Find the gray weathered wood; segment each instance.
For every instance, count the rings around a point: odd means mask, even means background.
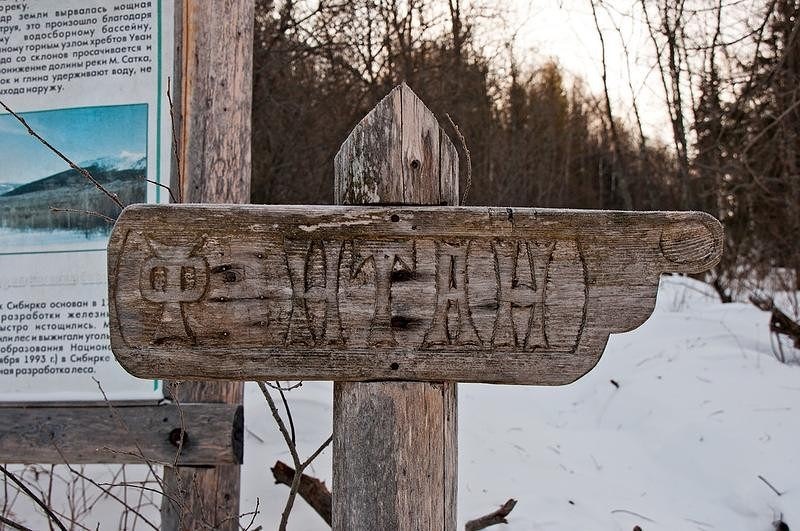
[[[334,383],[333,494],[333,526],[335,531],[385,529],[455,531],[457,483],[457,384],[453,382],[428,383],[412,382],[339,382]],[[398,153],[398,157],[389,157],[395,165],[372,174],[371,181],[379,192],[371,197],[378,202],[430,203],[458,205],[458,157],[454,147],[445,134],[436,127],[433,116],[404,83],[391,92],[353,131],[337,155],[335,163],[336,203],[350,202],[357,197],[366,198],[368,191],[359,184],[367,181],[365,160],[380,160],[376,153]],[[391,142],[361,143],[362,153],[348,153],[349,147],[360,138],[370,138],[369,130],[377,123],[400,134]],[[399,219],[390,216],[390,223],[400,223]]]
[[[451,141],[438,125],[435,117],[406,84],[401,84],[386,96],[354,129],[340,148],[334,160],[335,175],[334,192],[334,203],[360,205],[390,203],[416,205],[456,205],[458,189],[458,155]]]
[[[18,408],[49,407],[88,408],[102,406],[108,408],[109,404],[115,407],[121,407],[125,406],[130,407],[136,406],[147,407],[152,406],[156,407],[164,404],[163,399],[136,399],[132,400],[113,400],[109,401],[103,400],[90,400],[72,401],[56,400],[18,401],[0,402],[0,408]]]
[[[177,0],[176,5],[176,113],[180,164],[173,167],[172,186],[181,191],[183,202],[242,203],[249,201],[251,168],[251,121],[254,0]],[[168,496],[162,502],[162,531],[171,531],[213,528],[222,531],[239,531],[240,467],[223,464],[211,468],[165,468],[164,478]],[[243,383],[204,382],[165,386],[168,394],[182,402],[215,402],[241,404],[243,395]]]
[[[334,410],[333,518],[335,530],[415,529],[452,529],[455,523],[456,455],[455,437],[445,437],[445,431],[455,433],[455,411],[447,411],[444,406],[449,405],[442,383],[398,382],[378,383],[348,382],[334,386]]]
[[[176,9],[176,25],[180,27],[180,40],[177,44],[176,65],[179,83],[177,87],[179,106],[176,110],[179,142],[179,164],[180,186],[184,202],[237,203],[248,202],[250,197],[251,161],[252,65],[254,14],[254,0],[180,0]]]
[[[196,404],[139,406],[115,405],[112,410],[108,405],[71,407],[67,405],[42,407],[36,403],[27,406],[0,407],[0,463],[136,463],[173,464],[177,460],[178,464],[196,466],[222,463],[241,464],[242,452],[241,442],[243,426],[235,405],[219,404]],[[185,430],[186,438],[178,456],[180,431]]]
[[[114,353],[125,368],[139,377],[206,379],[306,379],[367,380],[377,379],[485,382],[555,385],[569,383],[589,371],[599,358],[610,334],[638,327],[651,314],[661,272],[700,272],[715,264],[721,252],[721,229],[718,222],[704,213],[638,213],[470,207],[398,207],[139,205],[126,208],[117,222],[109,244],[111,340]]]

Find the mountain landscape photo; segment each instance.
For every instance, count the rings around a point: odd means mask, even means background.
[[[5,156],[0,167],[0,254],[76,250],[89,250],[102,247],[111,225],[109,219],[116,219],[120,209],[113,200],[103,193],[80,171],[74,169],[35,138],[10,114],[0,114],[0,142]],[[26,112],[21,115],[28,126],[60,152],[65,154],[124,204],[146,201],[148,104],[130,104],[60,108]]]
[[[88,212],[115,218],[119,211],[118,207],[83,175],[74,169],[68,169],[24,184],[0,183],[0,233],[15,231],[44,231],[65,230],[82,232],[87,235],[93,233],[106,233],[110,224],[102,217]],[[144,202],[146,192],[146,157],[141,154],[123,152],[117,156],[102,157],[81,163],[81,167],[88,171],[97,182],[119,197],[123,204]],[[53,212],[51,208],[71,209],[79,212]]]

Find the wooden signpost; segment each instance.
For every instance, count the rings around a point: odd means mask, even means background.
[[[700,213],[636,213],[466,207],[314,207],[198,205],[139,205],[128,208],[119,218],[110,242],[109,267],[112,308],[112,345],[118,361],[138,377],[239,380],[396,380],[482,382],[546,385],[568,384],[587,372],[598,361],[610,333],[627,331],[641,324],[653,310],[660,273],[670,271],[689,273],[707,269],[718,257],[721,231],[717,220]]]
[[[458,161],[453,147],[431,113],[404,84],[399,86],[358,125],[336,158],[337,202],[395,204],[391,206],[323,206],[139,205],[126,208],[117,222],[108,247],[112,348],[122,366],[139,377],[202,380],[335,380],[334,529],[455,529],[455,382],[477,382],[549,385],[567,384],[589,371],[597,362],[611,333],[627,331],[641,324],[653,311],[659,277],[663,272],[700,272],[716,264],[723,248],[721,224],[707,214],[668,212],[646,213],[440,206],[457,202]]]

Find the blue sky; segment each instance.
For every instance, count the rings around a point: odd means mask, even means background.
[[[107,156],[118,156],[122,153],[137,153],[145,156],[147,144],[147,104],[117,106],[91,107],[24,113],[23,117],[36,132],[76,163]],[[0,119],[0,182],[24,183],[36,180],[67,169],[66,164],[29,134],[11,115],[3,114]]]

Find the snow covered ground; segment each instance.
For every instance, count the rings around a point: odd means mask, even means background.
[[[519,500],[505,529],[546,531],[571,529],[629,531],[639,524],[644,531],[679,530],[769,531],[781,515],[791,529],[800,529],[800,367],[778,364],[771,351],[767,315],[748,304],[722,304],[706,285],[686,278],[665,277],[660,288],[657,309],[648,322],[634,332],[613,336],[602,359],[594,371],[570,386],[550,388],[463,384],[459,386],[459,528],[468,520],[491,511],[511,497]],[[248,384],[245,401],[247,425],[241,511],[253,510],[258,496],[261,514],[255,520],[267,530],[276,529],[288,488],[273,483],[269,468],[276,460],[291,461],[257,386]],[[289,394],[302,455],[307,455],[331,433],[331,383],[307,383]],[[301,500],[295,505],[289,528],[300,531],[325,530],[326,524]],[[308,472],[330,484],[331,456],[327,450]],[[759,476],[764,478],[783,494],[779,497]]]
[[[546,530],[631,531],[636,524],[646,531],[770,531],[780,515],[793,531],[800,527],[800,366],[781,365],[771,353],[767,314],[748,304],[720,304],[708,286],[686,278],[664,277],[656,310],[648,322],[634,332],[613,337],[599,365],[580,381],[566,387],[546,388],[464,384],[459,387],[459,528],[468,520],[494,510],[511,496],[519,501],[505,530]],[[253,511],[258,497],[260,514],[254,520],[266,531],[275,530],[289,488],[274,484],[269,468],[278,460],[292,462],[258,388],[248,383],[245,400],[246,430],[241,511]],[[308,455],[332,432],[331,383],[307,383],[288,394],[296,425],[301,458]],[[120,527],[120,507],[109,501],[100,505],[83,523],[90,529],[133,529],[130,521]],[[328,526],[301,500],[297,501],[288,527],[294,531],[324,531]],[[331,454],[328,449],[307,472],[331,484]],[[45,528],[42,519],[35,524],[28,501],[16,500],[14,513],[34,528]],[[107,475],[114,469],[97,465],[86,469]],[[157,501],[143,512],[157,521]],[[137,467],[128,467],[129,482]]]

